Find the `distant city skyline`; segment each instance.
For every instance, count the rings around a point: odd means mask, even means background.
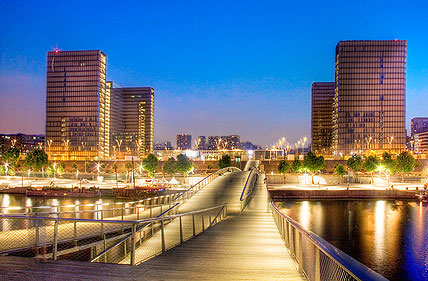
[[[0,22],[2,26],[2,39],[0,43],[0,133],[16,133],[39,134],[45,131],[46,71],[46,52],[56,48],[67,50],[84,50],[99,49],[108,53],[107,80],[114,80],[120,85],[134,86],[149,85],[156,89],[155,114],[155,143],[167,140],[174,142],[176,134],[185,132],[194,136],[239,134],[243,139],[265,146],[284,136],[292,143],[304,136],[310,137],[311,95],[311,84],[316,81],[334,81],[334,48],[340,40],[367,40],[402,39],[408,41],[407,74],[406,127],[410,135],[410,120],[414,117],[426,116],[428,85],[425,80],[428,75],[428,54],[425,49],[428,39],[424,36],[428,22],[425,12],[428,8],[428,3],[408,4],[397,1],[362,2],[354,3],[352,9],[336,2],[328,3],[306,2],[306,4],[266,2],[254,3],[242,2],[190,3],[186,5],[167,6],[160,3],[101,4],[97,2],[72,4],[74,12],[70,13],[69,1],[31,2],[18,6],[12,1],[1,1],[0,6]],[[145,17],[140,16],[143,9]]]

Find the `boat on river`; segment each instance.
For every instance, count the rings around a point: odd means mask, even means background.
[[[59,188],[55,189],[29,189],[26,191],[26,195],[29,196],[55,197],[99,197],[101,196],[101,192],[99,189],[95,188],[76,188],[70,189],[62,188]]]

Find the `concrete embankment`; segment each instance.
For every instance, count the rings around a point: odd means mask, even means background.
[[[269,191],[273,199],[398,199],[413,200],[417,200],[416,192],[412,191],[392,190],[294,190],[274,189],[270,189]]]

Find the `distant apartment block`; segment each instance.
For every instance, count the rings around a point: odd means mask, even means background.
[[[196,140],[195,149],[200,150],[205,150],[206,148],[206,136],[198,136],[198,139]]]
[[[179,134],[176,139],[177,141],[177,149],[180,150],[184,150],[191,149],[192,145],[192,139],[191,135],[185,134]]]
[[[411,119],[411,136],[413,136],[415,134],[423,133],[424,132],[428,132],[428,117],[417,117],[419,118],[415,118]]]
[[[8,149],[13,146],[14,146],[20,150],[22,154],[26,154],[37,148],[44,148],[45,139],[45,135],[28,135],[19,133],[17,134],[0,134],[0,154],[4,153]]]
[[[335,69],[335,90],[333,120],[333,144],[335,152],[339,154],[348,154],[354,152],[379,151],[385,150],[397,152],[405,149],[406,142],[405,123],[406,77],[406,66],[407,40],[382,40],[380,41],[340,41],[336,46]]]
[[[411,146],[411,148],[414,152],[419,154],[424,153],[428,153],[428,131],[426,131],[424,132],[416,133],[412,135],[410,142]]]
[[[312,147],[313,150],[319,153],[328,153],[332,152],[333,126],[333,103],[335,92],[335,82],[317,82],[312,84],[311,91],[311,98],[312,102],[311,113],[311,125]]]

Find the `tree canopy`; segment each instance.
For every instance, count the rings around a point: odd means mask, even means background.
[[[415,167],[415,160],[413,156],[409,153],[407,151],[403,151],[397,156],[396,167],[397,171],[401,173],[409,173],[413,171]]]
[[[217,163],[218,169],[222,169],[225,168],[230,167],[232,166],[232,162],[231,157],[227,154],[223,154],[220,159]]]
[[[294,159],[291,165],[291,168],[294,173],[300,173],[302,168],[302,164],[301,163],[298,159]]]
[[[279,173],[283,174],[289,171],[291,167],[290,163],[288,161],[282,160],[281,160],[278,165],[278,169]]]
[[[372,173],[376,170],[378,169],[379,165],[379,160],[374,156],[371,155],[366,157],[363,163],[364,170],[367,172]]]
[[[2,156],[3,161],[8,163],[11,167],[15,167],[20,156],[20,150],[14,146],[12,146],[6,150]]]
[[[361,156],[359,155],[353,155],[352,157],[347,160],[347,167],[352,170],[352,171],[356,173],[357,172],[361,171],[363,166],[363,161]]]
[[[193,167],[192,163],[188,157],[184,154],[181,154],[177,156],[177,170],[182,173],[185,174],[189,173],[192,169]]]
[[[177,171],[177,161],[172,157],[170,157],[167,161],[163,163],[162,167],[162,171],[167,174],[172,175],[176,173]]]
[[[335,167],[335,172],[338,176],[343,177],[346,173],[347,172],[345,168],[342,164],[337,164]]]
[[[37,148],[27,154],[25,160],[25,165],[30,168],[32,168],[36,171],[48,166],[48,155],[41,149]]]
[[[158,160],[156,156],[154,154],[150,153],[146,158],[142,160],[142,168],[149,173],[149,175],[151,178],[156,171],[158,164]]]
[[[325,168],[325,161],[323,156],[316,156],[316,154],[311,151],[309,151],[304,157],[303,164],[303,168],[310,173],[316,173],[321,170]]]
[[[392,173],[396,170],[396,162],[392,157],[392,155],[387,152],[384,152],[382,155],[382,159],[381,163],[384,169],[388,170],[391,174]]]

